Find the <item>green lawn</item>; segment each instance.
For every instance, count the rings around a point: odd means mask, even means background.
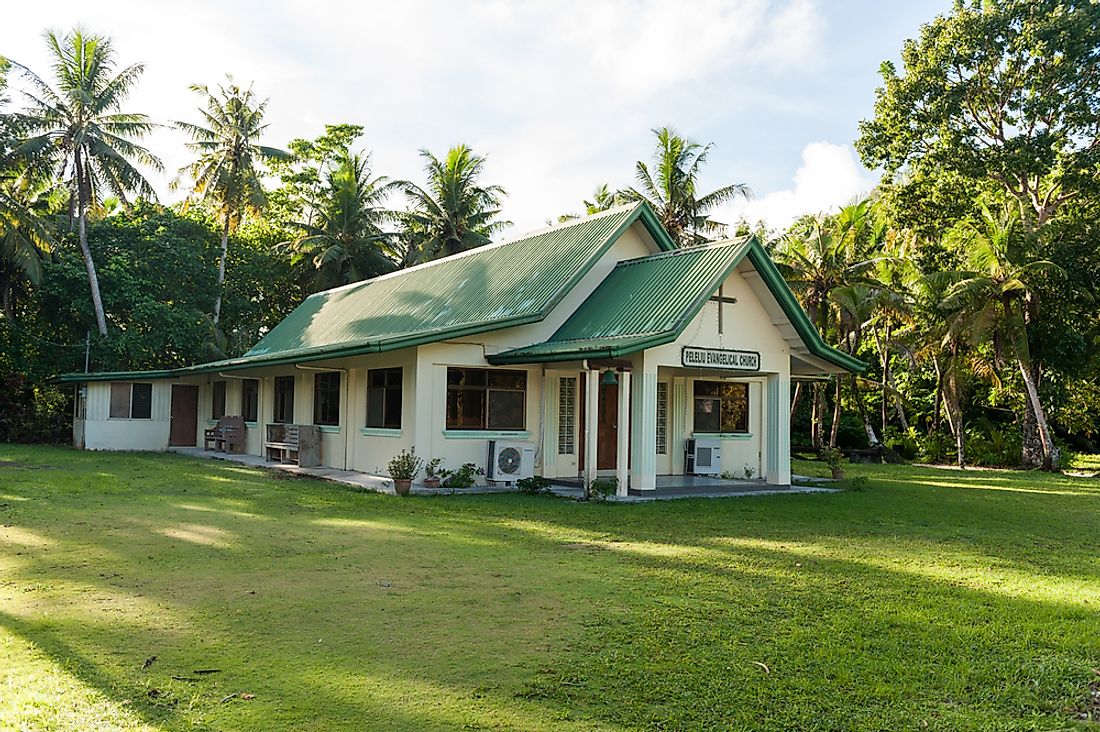
[[[55,448],[0,447],[0,730],[157,729],[440,729],[1051,730],[1083,726],[1100,665],[1100,480],[1023,473],[851,466],[854,490],[825,494],[609,505],[513,495],[397,499],[220,463],[163,455],[106,455]]]

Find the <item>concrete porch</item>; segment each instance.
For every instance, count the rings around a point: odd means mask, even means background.
[[[627,495],[612,497],[614,501],[627,503],[697,497],[702,498],[738,497],[764,495],[830,492],[835,490],[814,485],[777,486],[767,484],[762,480],[729,480],[699,476],[657,476],[657,490],[646,491],[630,490]],[[205,450],[199,447],[170,447],[170,452],[197,458],[222,460],[251,467],[271,469],[295,475],[341,483],[362,490],[396,495],[391,478],[355,471],[324,467],[302,467],[270,461],[261,456],[246,454],[230,454]],[[433,489],[414,484],[410,492],[414,495],[459,495],[515,492],[516,488],[505,486],[479,486],[455,491],[445,488]],[[578,480],[553,480],[551,489],[554,495],[580,499],[583,495],[582,483]]]

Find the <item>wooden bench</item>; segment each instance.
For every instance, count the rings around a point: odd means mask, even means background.
[[[266,459],[275,460],[281,463],[292,463],[302,467],[311,467],[321,465],[319,429],[313,425],[279,424],[267,424],[264,446]]]
[[[204,430],[204,449],[235,454],[239,454],[245,452],[246,426],[242,416],[222,416],[214,427]]]

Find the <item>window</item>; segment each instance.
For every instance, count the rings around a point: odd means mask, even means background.
[[[668,382],[657,382],[657,389],[656,418],[656,454],[667,455]]]
[[[403,370],[399,368],[373,369],[367,371],[367,400],[366,427],[396,429],[401,429]]]
[[[315,374],[314,383],[314,413],[313,424],[320,425],[335,426],[340,424],[340,394],[341,372],[322,372]]]
[[[151,419],[151,407],[152,383],[142,383],[114,382],[111,386],[109,417],[113,419]]]
[[[525,426],[526,383],[527,375],[525,371],[447,368],[447,406],[446,425],[448,429],[522,430]]]
[[[225,415],[226,397],[226,381],[216,381],[212,383],[212,409],[211,418],[215,420],[219,419]]]
[[[558,454],[565,455],[570,455],[575,453],[576,402],[577,377],[562,377],[559,382],[558,427]]]
[[[294,384],[295,378],[291,376],[282,376],[274,378],[274,406],[273,421],[277,423],[294,423]]]
[[[714,433],[748,433],[748,383],[739,382],[723,382],[695,381],[694,386],[694,428],[695,432]]]
[[[259,397],[259,380],[255,379],[243,379],[241,382],[241,415],[245,422],[258,422]]]

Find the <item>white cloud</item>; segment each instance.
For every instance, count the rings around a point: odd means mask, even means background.
[[[194,120],[197,99],[186,88],[193,82],[215,84],[231,71],[238,82],[253,82],[259,96],[269,96],[267,144],[281,145],[294,137],[314,137],[326,121],[364,124],[376,171],[397,178],[421,178],[420,146],[442,155],[448,146],[465,141],[489,156],[487,179],[510,190],[504,214],[522,230],[577,207],[599,182],[628,185],[635,160],[650,156],[652,126],[669,123],[698,138],[700,125],[733,117],[737,107],[780,88],[780,80],[814,72],[823,56],[825,20],[814,0],[700,0],[688,4],[675,0],[571,0],[515,3],[496,0],[466,3],[432,0],[377,2],[297,0],[229,3],[207,0],[171,4],[116,0],[89,11],[86,2],[60,0],[47,5],[17,4],[0,27],[0,51],[46,75],[50,66],[39,34],[44,27],[64,29],[81,22],[112,37],[121,63],[143,61],[147,69],[126,110],[146,112],[159,121]],[[178,132],[163,128],[146,142],[164,160],[166,173],[150,177],[164,200],[181,197],[166,184],[190,157]],[[724,146],[726,132],[708,135]]]
[[[875,185],[875,178],[859,163],[851,146],[820,142],[813,142],[806,145],[802,152],[802,163],[795,173],[792,188],[769,192],[753,200],[734,202],[716,216],[719,220],[732,222],[742,218],[753,224],[762,220],[772,229],[783,230],[801,215],[825,213],[848,203],[854,198],[866,193]]]

